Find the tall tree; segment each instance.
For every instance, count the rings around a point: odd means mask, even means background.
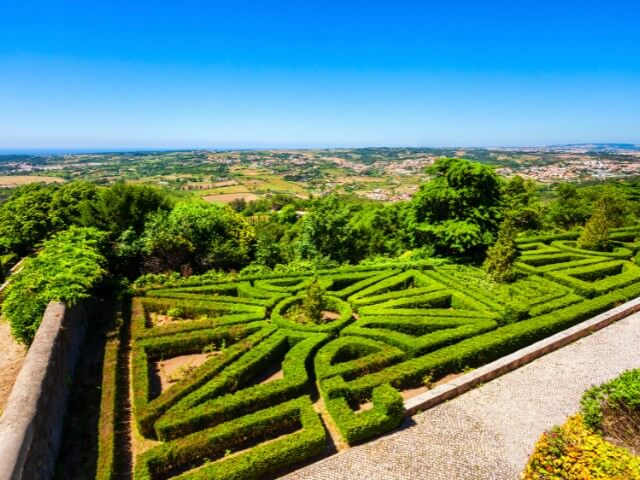
[[[416,246],[433,245],[438,253],[460,255],[479,253],[492,243],[499,224],[501,195],[501,180],[491,167],[464,159],[452,158],[442,158],[426,170],[433,178],[421,186],[412,201],[412,215],[411,222]]]
[[[501,282],[506,282],[514,278],[513,266],[518,254],[516,242],[517,229],[515,227],[513,218],[507,217],[502,223],[499,229],[496,242],[487,251],[487,257],[484,263],[484,268],[487,273],[494,281]]]
[[[12,252],[23,255],[31,250],[51,233],[52,227],[49,215],[50,204],[53,192],[53,188],[33,184],[20,187],[14,191],[10,197],[0,208],[0,248],[7,252]]]
[[[177,204],[171,212],[162,211],[152,214],[146,224],[141,240],[142,251],[146,256],[146,270],[153,272],[160,272],[168,270],[178,270],[183,267],[189,267],[196,271],[201,271],[211,268],[239,269],[248,263],[255,238],[254,230],[245,219],[229,207],[197,202],[184,202]]]

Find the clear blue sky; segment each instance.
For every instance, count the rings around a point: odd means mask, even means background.
[[[602,141],[640,143],[640,1],[517,1],[332,1],[101,1],[4,1],[0,12],[0,149],[25,148],[124,149],[129,148],[375,146],[526,145]]]

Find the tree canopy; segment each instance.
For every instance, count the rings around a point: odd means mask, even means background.
[[[412,220],[414,232],[414,242],[419,246],[426,244],[433,245],[437,251],[444,254],[461,255],[479,253],[492,243],[499,224],[500,214],[500,204],[502,195],[500,178],[490,166],[458,158],[442,158],[426,170],[433,178],[421,186],[412,201]]]

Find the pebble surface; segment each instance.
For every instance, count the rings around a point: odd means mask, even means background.
[[[581,394],[591,386],[608,381],[628,369],[640,367],[640,312],[626,318],[460,396],[409,419],[405,428],[363,445],[352,448],[302,468],[284,477],[288,480],[371,480],[414,479],[437,480],[478,479],[487,480],[518,479],[537,440],[542,433],[578,411]]]

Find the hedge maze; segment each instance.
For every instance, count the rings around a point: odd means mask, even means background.
[[[398,263],[372,267],[355,267],[295,276],[243,277],[232,283],[197,284],[187,279],[172,287],[150,290],[132,300],[131,390],[137,441],[135,448],[135,479],[244,479],[274,475],[330,452],[329,437],[353,446],[397,427],[404,416],[402,392],[486,363],[640,295],[640,267],[631,261],[640,246],[635,240],[640,230],[622,229],[611,234],[613,248],[605,253],[576,249],[574,235],[520,238],[517,281],[503,285],[490,283],[479,268],[457,265],[431,266],[419,263]],[[315,278],[326,291],[326,308],[334,314],[321,323],[298,323],[287,313],[299,303]],[[199,357],[199,363],[169,385],[159,385],[158,363],[186,356]]]

